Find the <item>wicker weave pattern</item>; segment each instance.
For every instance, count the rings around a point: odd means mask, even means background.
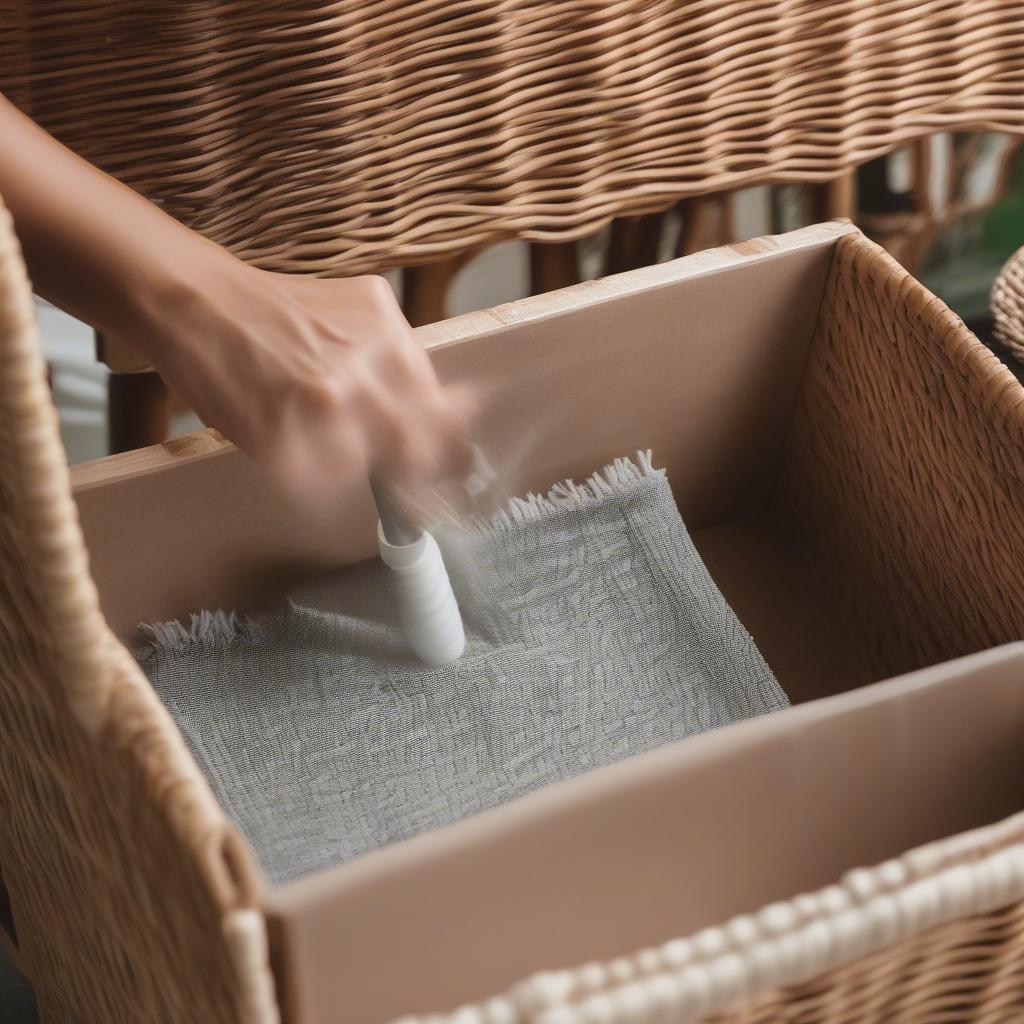
[[[935,1024],[955,1021],[976,1024],[1004,1024],[1024,1020],[1024,904],[1018,903],[999,911],[951,923],[883,950],[810,983],[780,991],[744,1010],[707,1019],[707,1024]]]
[[[948,309],[871,241],[852,233],[837,241],[774,504],[774,514],[823,577],[821,591],[832,595],[868,678],[883,678],[1015,639],[1024,634],[1024,597],[1019,580],[1024,531],[1019,499],[1024,490],[1024,388]],[[765,909],[755,916],[607,964],[537,976],[492,1001],[442,1018],[442,1024],[672,1024],[703,1019],[718,1024],[917,1024],[956,1021],[1001,1024],[1024,1017],[1024,815],[1000,824],[935,843],[875,869],[850,873],[838,886]]]
[[[972,127],[1020,133],[1024,128],[1024,9],[1018,0],[509,0],[300,0],[286,4],[185,0],[142,5],[106,0],[12,0],[0,6],[0,86],[63,141],[248,260],[278,270],[342,274],[405,265],[512,236],[549,242],[586,236],[613,216],[664,208],[681,197],[768,181],[821,181],[929,131]]]
[[[106,629],[89,574],[36,338],[30,294],[7,212],[0,204],[0,566],[0,871],[9,890],[18,939],[15,957],[37,987],[44,1020],[208,1022],[238,1021],[239,992],[232,955],[221,931],[224,913],[252,902],[257,884],[242,846],[220,812],[173,725],[130,656]]]
[[[1024,247],[1011,257],[994,283],[991,295],[991,307],[993,318],[995,340],[1015,355],[1018,360],[1024,360]]]
[[[863,657],[867,678],[881,679],[1020,638],[1024,633],[1024,591],[1020,584],[1024,529],[1020,502],[1024,487],[1024,391],[1010,372],[968,331],[961,321],[874,244],[856,234],[838,242],[797,411],[779,505],[802,550],[824,576],[854,650]]]

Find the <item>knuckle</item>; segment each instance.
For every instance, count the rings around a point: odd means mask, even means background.
[[[326,375],[321,377],[305,378],[298,384],[298,394],[303,403],[322,410],[331,411],[339,410],[351,404],[354,396],[354,387],[352,382],[336,375]]]
[[[384,348],[380,355],[381,370],[390,377],[405,382],[415,378],[416,374],[416,366],[413,358],[405,346],[397,345],[389,345]]]
[[[390,284],[386,278],[380,275],[372,274],[362,276],[357,279],[361,286],[369,292],[379,298],[385,299],[394,300],[394,293]]]

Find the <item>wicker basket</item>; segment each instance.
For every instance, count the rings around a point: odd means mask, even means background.
[[[228,1021],[269,1019],[246,1013],[259,982],[261,926],[252,909],[259,886],[246,850],[218,807],[176,730],[132,658],[109,631],[99,609],[69,487],[68,472],[36,336],[32,297],[7,210],[0,207],[0,536],[0,866],[15,961],[36,984],[41,1021]]]
[[[1023,557],[1024,391],[948,310],[852,227],[835,224],[718,250],[449,322],[421,332],[444,379],[501,382],[480,425],[485,446],[502,456],[514,491],[579,474],[640,442],[658,451],[703,558],[793,698],[807,706],[680,744],[279,889],[265,890],[251,854],[216,804],[170,719],[119,640],[138,621],[269,600],[309,568],[358,560],[373,551],[373,525],[361,504],[346,522],[345,540],[304,526],[241,455],[210,433],[78,468],[69,482],[35,337],[30,295],[7,215],[0,222],[0,806],[0,854],[13,956],[37,987],[43,1020],[209,1022],[367,1023],[464,1007],[443,1021],[524,1024],[727,1022],[1004,1021],[1024,1016],[1024,825],[1015,817],[1021,653],[1016,648],[928,674],[927,667],[1020,638],[1024,624]],[[772,848],[797,811],[781,808],[776,828],[750,833],[759,806],[849,744],[851,721],[888,743],[847,749],[821,777],[836,780],[848,757],[856,776],[913,771],[916,756],[935,766],[937,793],[923,781],[909,814],[878,778],[854,800],[830,785],[805,787],[825,826],[804,836],[832,849],[813,863],[783,858],[751,889],[753,871],[697,871],[696,846],[744,835],[739,849]],[[733,765],[761,766],[767,750],[788,751],[797,775],[752,769],[727,805],[743,810],[727,829],[702,794]],[[569,413],[523,439],[517,414],[557,398]],[[992,756],[964,764],[959,741],[992,734]],[[820,701],[812,699],[920,668],[926,675]],[[1001,710],[969,727],[971,708]],[[669,826],[678,807],[689,807],[685,827]],[[768,902],[761,914],[712,927]],[[927,726],[910,756],[916,721]]]

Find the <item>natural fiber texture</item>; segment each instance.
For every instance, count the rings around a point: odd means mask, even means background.
[[[11,0],[0,6],[0,87],[64,142],[249,261],[280,270],[341,274],[404,265],[511,237],[548,241],[585,237],[614,216],[665,208],[682,197],[761,183],[822,181],[927,132],[972,128],[1019,133],[1024,129],[1024,7],[1016,0],[512,0],[304,0],[288,3],[199,0],[138,5],[108,0]]]
[[[996,341],[1011,352],[1019,360],[1024,360],[1024,248],[1020,248],[1006,263],[993,285],[991,296],[991,309],[993,317],[993,331]]]
[[[488,525],[446,543],[447,561],[467,626],[468,647],[460,662],[431,670],[411,657],[398,629],[388,594],[388,570],[379,563],[353,570],[292,601],[282,617],[242,625],[222,614],[196,616],[190,631],[175,623],[153,628],[154,646],[143,664],[225,807],[254,847],[268,878],[281,883],[506,802],[532,790],[731,722],[789,706],[784,693],[705,569],[681,520],[666,479],[641,452],[635,462],[620,458],[582,485],[560,484],[547,495],[514,502]]]
[[[741,1010],[708,1018],[706,1024],[811,1024],[945,1024],[950,1021],[978,1024],[1007,1024],[1024,1020],[1024,903],[1018,902],[989,914],[963,918],[887,947],[844,968],[801,985],[784,989]]]
[[[862,659],[868,679],[882,679],[1024,637],[1024,588],[1021,583],[1024,524],[1020,505],[1024,487],[1024,391],[1011,372],[975,338],[957,317],[874,244],[857,234],[840,238],[832,262],[796,412],[776,503],[778,520],[794,537],[793,552],[813,567],[854,652]]]
[[[271,1021],[238,1013],[253,980],[265,979],[266,966],[250,978],[238,978],[220,924],[224,912],[253,902],[257,884],[247,856],[140,670],[105,626],[90,577],[35,331],[31,296],[7,212],[0,204],[0,821],[0,874],[8,891],[17,935],[16,962],[35,984],[43,1020],[207,1022]]]
[[[401,1024],[676,1024],[938,1024],[999,1024],[1024,1019],[1024,961],[1021,956],[1024,903],[1024,815],[924,847],[873,868],[852,870],[836,885],[764,907],[758,913],[612,961],[538,974],[485,1003],[460,1008],[452,1014],[405,1018]]]

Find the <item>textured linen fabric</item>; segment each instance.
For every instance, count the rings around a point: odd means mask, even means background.
[[[393,616],[386,568],[378,562],[347,571],[307,593],[294,596],[283,613],[273,619],[243,623],[221,613],[194,616],[190,630],[176,623],[151,627],[153,646],[143,657],[144,666],[228,814],[247,837],[272,882],[285,881],[497,805],[548,784],[743,718],[785,707],[788,701],[747,633],[714,585],[682,523],[665,476],[641,452],[636,461],[618,460],[582,486],[561,484],[545,497],[518,500],[486,526],[457,538],[439,536],[464,616],[468,640],[465,656],[454,665],[429,669],[409,655]]]

